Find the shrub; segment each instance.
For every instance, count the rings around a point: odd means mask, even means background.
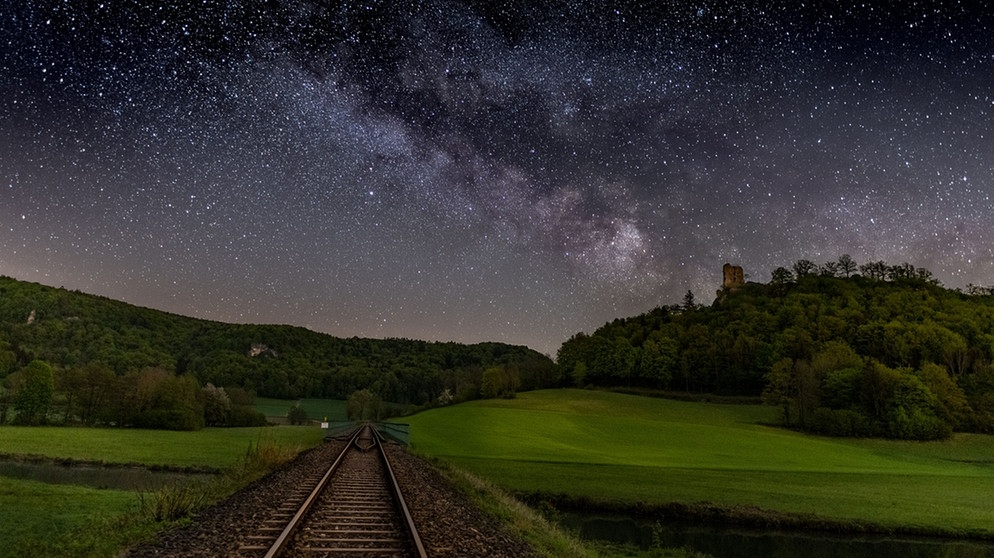
[[[820,434],[843,437],[847,436],[864,437],[875,435],[872,421],[865,415],[856,411],[848,409],[832,409],[825,407],[820,407],[814,412],[810,422],[810,430]]]
[[[208,382],[202,389],[202,393],[204,404],[204,415],[205,423],[210,426],[223,426],[230,424],[230,415],[232,411],[232,403],[224,388],[219,388]]]
[[[965,420],[965,426],[968,431],[990,434],[994,434],[994,394],[989,393],[985,393],[970,398],[969,405]]]
[[[897,407],[891,414],[887,426],[888,432],[891,437],[903,439],[924,441],[948,438],[952,433],[952,429],[949,424],[935,416],[924,412],[920,408],[915,408],[909,413],[902,407]]]
[[[133,422],[133,427],[140,428],[182,431],[191,431],[198,430],[203,426],[202,422],[203,418],[189,410],[174,409],[164,410],[154,410],[146,411],[136,416]]]
[[[308,423],[308,415],[301,405],[297,404],[291,406],[287,415],[288,422],[293,425],[302,425]]]
[[[226,426],[237,427],[260,426],[266,426],[268,423],[265,415],[250,408],[238,406],[233,406],[228,415]]]

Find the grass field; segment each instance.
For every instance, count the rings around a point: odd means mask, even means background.
[[[69,459],[122,464],[133,463],[158,466],[224,468],[235,466],[243,461],[249,446],[263,442],[289,446],[310,447],[321,441],[325,432],[312,426],[288,426],[257,428],[209,428],[194,432],[180,432],[122,429],[41,427],[25,427],[3,426],[0,430],[0,454],[36,455],[58,459]]]
[[[915,443],[815,437],[758,424],[775,420],[777,410],[769,407],[691,403],[582,390],[552,390],[519,394],[515,400],[484,400],[426,412],[404,419],[411,424],[411,440],[416,450],[445,459],[515,492],[561,493],[612,504],[694,502],[706,501],[729,506],[753,505],[790,514],[813,514],[830,520],[869,522],[889,527],[906,527],[966,534],[994,534],[994,436],[958,435],[946,442]]]
[[[346,408],[346,402],[341,400],[316,399],[285,400],[259,397],[255,401],[254,408],[268,417],[286,417],[289,410],[292,405],[299,403],[311,420],[320,421],[327,417],[329,421],[347,421]]]
[[[250,447],[284,448],[294,453],[320,443],[325,431],[315,427],[284,426],[264,428],[206,429],[196,432],[177,432],[141,430],[2,426],[0,430],[0,452],[6,455],[34,455],[60,460],[68,459],[91,462],[219,469],[231,470],[244,464]],[[157,526],[141,518],[136,492],[54,484],[0,477],[0,558],[34,556],[113,556],[125,545],[151,533]]]
[[[51,556],[113,556],[136,532],[127,528],[121,518],[135,514],[138,508],[136,496],[131,491],[105,490],[67,485],[57,485],[0,477],[0,543],[0,557]],[[94,531],[99,532],[101,536],[94,536]]]

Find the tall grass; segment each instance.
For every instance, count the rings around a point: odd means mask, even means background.
[[[289,462],[305,449],[302,445],[292,445],[281,443],[264,429],[257,439],[249,443],[243,461],[239,466],[226,469],[223,473],[203,482],[199,481],[181,482],[163,486],[155,490],[138,492],[139,513],[149,521],[158,522],[174,522],[188,518],[205,506],[228,496],[240,488]]]
[[[305,449],[304,445],[299,443],[293,444],[282,443],[269,434],[269,431],[261,431],[258,438],[254,441],[249,443],[241,469],[248,474],[263,473],[273,470],[293,459]]]
[[[156,490],[149,491],[141,490],[137,491],[139,513],[144,517],[153,522],[171,522],[187,518],[210,501],[210,491],[200,483],[187,482],[163,486]]]

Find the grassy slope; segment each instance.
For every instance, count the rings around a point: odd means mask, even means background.
[[[614,503],[656,503],[709,501],[727,505],[751,505],[791,513],[811,513],[834,520],[875,522],[891,527],[905,526],[969,533],[994,533],[994,509],[988,496],[994,492],[994,437],[962,434],[947,442],[911,443],[814,437],[756,424],[774,419],[777,410],[765,407],[699,404],[578,390],[557,390],[520,394],[516,400],[488,400],[434,410],[410,417],[412,442],[420,451],[443,458],[515,491],[564,493]]]

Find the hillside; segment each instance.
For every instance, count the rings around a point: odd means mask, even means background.
[[[844,275],[811,266],[796,266],[797,274],[780,267],[769,284],[745,283],[721,290],[714,304],[706,308],[687,300],[684,304],[660,307],[639,316],[611,321],[591,334],[579,333],[562,345],[557,360],[566,379],[579,386],[621,386],[676,391],[758,396],[782,408],[782,419],[789,425],[828,434],[927,439],[946,437],[952,429],[983,432],[994,432],[994,298],[985,289],[973,289],[974,295],[943,288],[925,271],[903,266],[888,267],[879,263],[863,266],[863,274]]]
[[[396,339],[337,338],[298,327],[279,325],[235,325],[189,318],[90,295],[0,277],[0,379],[5,387],[0,393],[0,423],[9,420],[8,409],[26,396],[25,386],[33,382],[58,405],[66,420],[121,422],[97,412],[96,407],[107,407],[112,400],[132,397],[137,407],[154,405],[144,399],[169,398],[169,394],[201,389],[209,384],[227,389],[226,398],[242,392],[277,398],[345,398],[357,390],[368,389],[381,400],[419,406],[445,395],[460,399],[477,398],[485,371],[500,371],[509,389],[529,390],[558,382],[552,360],[528,348],[497,343],[466,344]],[[142,384],[164,384],[158,389],[141,389]]]

